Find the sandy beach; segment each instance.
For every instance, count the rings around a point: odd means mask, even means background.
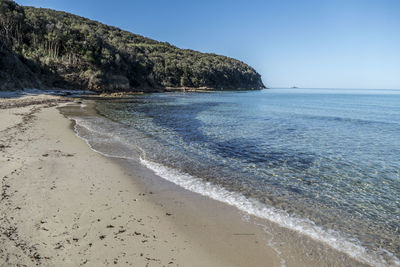
[[[0,266],[104,266],[117,264],[123,266],[341,266],[344,262],[349,266],[361,266],[343,253],[337,252],[322,244],[269,222],[263,221],[239,211],[231,206],[183,189],[159,177],[138,162],[106,157],[92,150],[73,130],[74,122],[66,117],[70,106],[72,111],[81,105],[81,100],[49,95],[33,95],[0,99],[0,176],[2,184],[0,212]]]
[[[80,265],[95,266],[114,264],[138,266],[225,266],[264,265],[267,261],[269,266],[278,266],[279,262],[272,249],[262,244],[263,237],[252,234],[244,238],[244,242],[229,242],[233,240],[223,238],[232,226],[223,229],[221,225],[209,225],[210,221],[204,220],[201,232],[202,239],[197,240],[180,230],[175,221],[174,215],[147,197],[156,193],[146,191],[135,183],[134,173],[129,173],[116,163],[94,152],[80,139],[74,133],[71,127],[72,122],[60,114],[56,108],[59,98],[35,96],[33,102],[25,98],[2,101],[8,103],[5,109],[0,109],[0,174],[2,185],[0,213],[0,266],[30,266],[34,265],[53,266],[76,266]],[[209,247],[206,242],[213,242]],[[220,235],[215,237],[215,231]],[[236,235],[229,234],[236,239]]]
[[[399,53],[400,1],[330,1],[326,3],[301,3],[297,1],[216,2],[198,1],[185,3],[141,1],[50,1],[0,0],[0,266],[67,266],[322,267],[400,267],[400,98]]]

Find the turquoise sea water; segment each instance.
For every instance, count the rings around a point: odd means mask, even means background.
[[[104,118],[94,117],[78,118],[77,123],[81,130],[80,134],[105,153],[115,156],[140,158],[143,164],[152,169],[162,177],[190,190],[224,201],[254,215],[274,221],[285,227],[296,230],[373,265],[399,265],[400,250],[400,91],[391,90],[285,89],[270,89],[261,91],[206,93],[171,93],[144,95],[125,100],[99,101],[95,107]]]

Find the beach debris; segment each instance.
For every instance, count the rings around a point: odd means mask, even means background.
[[[125,229],[121,229],[116,233],[115,234],[115,235],[120,234],[126,232],[126,230]]]
[[[110,224],[111,225],[107,225],[107,228],[114,228],[114,226]]]
[[[172,214],[167,212],[166,214],[167,216],[171,216]]]
[[[157,262],[161,261],[159,259],[146,257],[145,259],[149,261],[159,261]]]
[[[106,236],[105,235],[100,235],[99,237],[102,241]]]
[[[60,249],[64,247],[59,241],[56,245],[58,245],[53,249]]]
[[[30,256],[32,259],[39,261],[41,258],[40,254],[36,252],[34,254]]]
[[[3,149],[8,148],[11,146],[8,145],[0,144],[0,150],[5,150]]]

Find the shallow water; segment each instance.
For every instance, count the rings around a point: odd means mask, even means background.
[[[399,265],[400,252],[400,90],[340,90],[270,89],[261,91],[241,92],[225,92],[208,94],[192,93],[171,93],[143,95],[127,99],[97,102],[96,108],[105,118],[94,116],[76,118],[79,134],[89,142],[92,147],[108,155],[127,158],[141,158],[141,162],[161,176],[185,188],[227,203],[256,216],[270,220],[290,229],[298,231],[323,242],[362,261],[375,265]]]

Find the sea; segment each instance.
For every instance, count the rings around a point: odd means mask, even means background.
[[[253,91],[228,91],[208,93],[162,93],[135,95],[129,97],[95,101],[96,115],[83,115],[73,117],[76,133],[95,150],[107,156],[119,158],[135,159],[161,177],[183,188],[225,203],[253,216],[273,222],[323,243],[361,262],[374,266],[400,266],[400,90],[328,89],[268,89]]]

